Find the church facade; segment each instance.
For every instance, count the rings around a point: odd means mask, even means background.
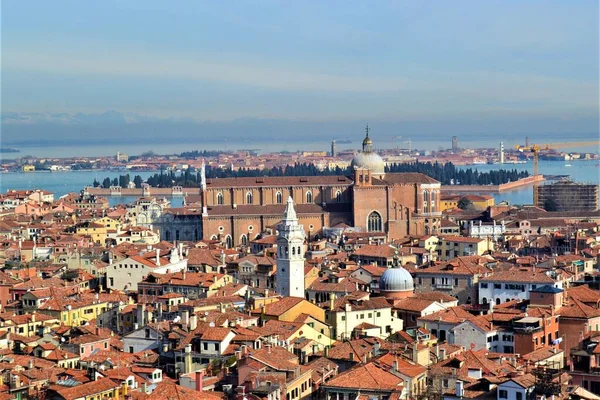
[[[385,173],[385,162],[372,148],[372,141],[367,132],[362,152],[356,155],[352,161],[354,176],[265,177],[205,179],[203,171],[200,195],[188,196],[186,208],[165,210],[155,227],[160,229],[162,240],[189,240],[212,239],[221,240],[230,247],[247,244],[269,228],[275,231],[285,211],[288,197],[293,199],[298,219],[309,237],[320,234],[322,228],[342,223],[356,227],[365,232],[383,232],[391,240],[410,235],[434,234],[439,230],[441,214],[440,203],[440,182],[420,173]]]

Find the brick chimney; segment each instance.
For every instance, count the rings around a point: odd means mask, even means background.
[[[201,392],[203,391],[203,382],[204,370],[197,370],[195,373],[195,390]]]

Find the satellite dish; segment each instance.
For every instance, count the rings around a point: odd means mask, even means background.
[[[214,326],[215,328],[215,323],[214,322],[210,322],[209,327],[213,328]]]

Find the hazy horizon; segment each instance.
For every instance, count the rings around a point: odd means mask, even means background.
[[[445,140],[455,134],[465,140],[518,141],[529,135],[534,141],[561,140],[561,135],[584,140],[598,138],[599,114],[599,70],[598,2],[519,1],[465,1],[449,3],[385,2],[372,3],[320,2],[277,3],[272,1],[223,3],[182,1],[175,4],[156,1],[134,2],[87,2],[59,1],[2,2],[2,147],[27,147],[51,144],[70,146],[82,144],[139,143],[142,149],[170,141],[210,143],[221,141],[301,141],[341,139],[358,140],[364,135],[364,123],[370,123],[375,140],[382,144],[397,135],[415,141]]]

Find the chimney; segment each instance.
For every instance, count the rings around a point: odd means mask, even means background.
[[[187,326],[189,326],[189,311],[185,310],[186,311],[182,311],[182,323],[184,327]]]
[[[329,346],[325,346],[324,351],[324,357],[327,358],[329,357]]]
[[[354,360],[354,354],[355,353],[351,352],[349,354],[349,359],[352,363]]]
[[[192,353],[191,355],[192,348],[191,344],[186,344],[184,350],[184,373],[190,373],[192,369]]]
[[[146,394],[147,392],[147,385],[146,381],[143,381],[142,384],[141,389],[142,393]]]
[[[203,380],[204,370],[197,370],[195,373],[195,387],[196,391],[201,392],[203,391]]]
[[[399,361],[395,360],[393,362],[393,371],[398,372],[398,362]]]
[[[159,266],[160,266],[160,251],[157,247],[156,252],[156,265]]]
[[[458,380],[456,382],[456,396],[460,398],[462,398],[464,395],[464,384],[462,381]]]
[[[34,360],[32,359],[31,358],[28,362],[28,369],[31,370],[34,368]]]
[[[335,302],[335,295],[334,293],[330,293],[329,296],[329,300],[330,302],[329,307],[330,311],[333,311]]]
[[[197,328],[198,318],[196,314],[194,314],[190,316],[189,321],[189,330],[191,331],[195,331]]]
[[[418,357],[418,345],[419,341],[418,339],[413,343],[412,356],[412,361],[416,363],[417,363]]]
[[[124,381],[121,386],[122,386],[122,396],[125,398],[128,394],[128,385],[127,381]]]
[[[183,243],[180,242],[178,246],[179,246],[179,257],[182,259],[184,257],[183,250]]]

